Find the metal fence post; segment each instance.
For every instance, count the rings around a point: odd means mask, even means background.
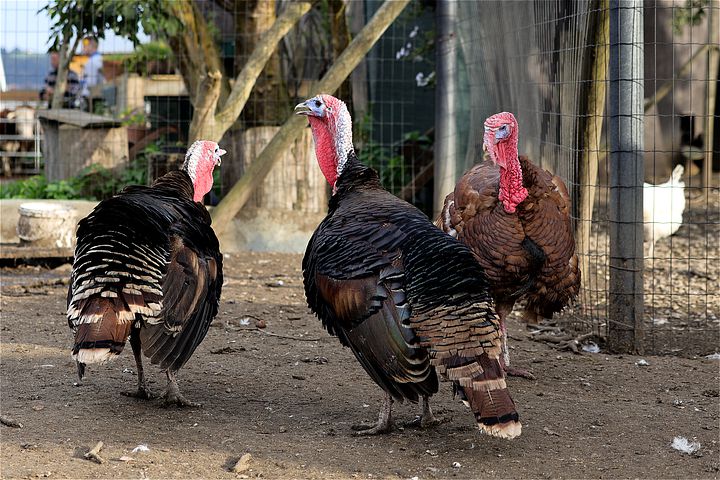
[[[610,259],[608,345],[612,351],[643,353],[643,182],[644,177],[643,156],[643,107],[644,89],[643,44],[643,2],[638,0],[610,0],[609,115],[610,169]]]
[[[457,59],[457,36],[456,32],[457,0],[439,0],[437,6],[437,29],[438,33],[437,54],[435,133],[434,156],[434,185],[433,218],[441,212],[444,202],[445,196],[454,189],[456,180],[456,166],[457,162],[456,153],[456,108],[457,97],[456,93]]]

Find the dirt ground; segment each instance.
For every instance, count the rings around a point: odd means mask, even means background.
[[[523,422],[523,436],[510,442],[478,433],[471,414],[453,395],[447,382],[433,399],[434,411],[448,421],[428,431],[401,425],[419,414],[419,405],[396,405],[394,412],[399,428],[384,437],[354,437],[350,425],[375,418],[383,395],[357,363],[351,353],[323,331],[304,303],[299,255],[247,254],[226,257],[226,279],[220,312],[209,334],[177,378],[186,397],[204,404],[198,409],[160,408],[158,400],[142,401],[120,395],[120,391],[135,388],[134,363],[129,346],[117,361],[105,366],[91,366],[83,386],[75,386],[76,372],[69,355],[71,336],[65,317],[67,267],[52,272],[31,267],[2,270],[0,381],[0,414],[23,424],[22,429],[1,425],[1,478],[387,478],[720,478],[720,373],[717,359],[643,356],[648,366],[637,365],[641,357],[567,352],[530,340],[520,323],[510,323],[512,358],[515,365],[527,367],[539,378],[535,381],[513,378],[508,381]],[[669,446],[676,435],[702,444],[694,455],[683,454]],[[146,368],[155,391],[164,388],[164,377],[154,365]],[[82,456],[99,441],[104,442],[101,465]],[[244,453],[250,453],[249,469],[239,474],[228,470]],[[141,443],[150,451],[131,453]],[[260,319],[266,323],[265,329],[255,328]]]

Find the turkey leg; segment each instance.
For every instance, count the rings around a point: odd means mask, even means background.
[[[121,392],[123,395],[136,398],[147,399],[152,399],[158,397],[148,389],[145,379],[143,363],[141,353],[141,344],[139,332],[140,332],[139,328],[132,328],[130,338],[130,343],[136,363],[137,374],[138,378],[138,387],[137,391],[129,391]]]
[[[496,308],[500,323],[500,329],[502,337],[502,349],[501,364],[506,375],[525,378],[531,380],[535,380],[535,376],[530,372],[526,370],[510,366],[510,360],[509,351],[507,343],[507,336],[506,319],[513,307],[514,302],[509,304],[505,303],[497,303]]]
[[[416,416],[413,420],[405,423],[405,427],[428,429],[437,426],[445,421],[445,419],[441,417],[435,417],[429,404],[429,395],[422,395],[422,406],[423,410],[421,415]]]
[[[390,394],[386,393],[384,401],[379,414],[377,423],[373,424],[363,424],[353,425],[351,428],[355,431],[355,435],[374,435],[383,433],[387,433],[392,429],[393,425],[391,414],[393,400]]]
[[[170,406],[174,405],[182,407],[199,407],[203,406],[199,403],[192,402],[188,400],[181,394],[175,378],[175,371],[168,369],[166,373],[168,381],[167,389],[164,395],[164,406]]]

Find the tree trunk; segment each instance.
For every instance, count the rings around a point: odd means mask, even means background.
[[[50,106],[50,108],[55,109],[63,108],[63,102],[67,84],[67,79],[69,66],[79,42],[79,34],[70,48],[69,43],[72,36],[72,30],[66,30],[63,34],[63,40],[59,52],[59,59],[58,72],[56,77],[56,81]]]
[[[307,119],[293,115],[288,119],[262,152],[251,165],[249,169],[213,211],[213,227],[219,235],[225,230],[249,198],[254,188],[262,182],[274,165],[307,124]],[[313,88],[313,92],[334,92],[342,83],[407,5],[410,0],[386,0],[365,27],[353,40],[323,77]]]
[[[253,91],[243,111],[241,118],[246,127],[252,127],[266,125],[278,125],[283,122],[287,114],[286,107],[289,102],[289,96],[282,79],[280,64],[280,58],[276,48],[256,81]],[[239,74],[253,51],[260,41],[264,33],[272,27],[276,20],[275,2],[266,0],[243,0],[235,2],[235,23],[237,35],[235,43],[235,73]]]
[[[169,38],[169,43],[175,54],[181,74],[187,88],[191,103],[196,108],[205,92],[200,87],[208,72],[222,72],[219,52],[206,22],[194,2],[168,0],[166,4],[173,16],[179,19],[183,25],[183,29],[175,35]]]
[[[192,2],[169,2],[172,13],[182,21],[186,27],[169,41],[179,61],[179,67],[186,83],[191,101],[195,110],[189,132],[189,143],[201,139],[219,141],[239,117],[256,82],[275,49],[277,44],[282,38],[310,8],[310,4],[305,2],[291,3],[256,44],[248,60],[236,78],[232,89],[224,102],[219,103],[223,79],[219,52],[206,23]]]
[[[329,0],[328,5],[330,20],[331,43],[334,62],[347,47],[351,41],[351,37],[346,16],[347,5],[345,0]],[[352,101],[351,78],[349,76],[336,91],[336,97],[345,99],[348,108],[350,112],[354,111]]]

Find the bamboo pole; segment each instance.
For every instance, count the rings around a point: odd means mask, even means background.
[[[458,75],[457,60],[457,37],[456,26],[458,5],[454,0],[443,0],[437,3],[436,23],[437,27],[437,86],[435,94],[436,109],[435,114],[434,177],[433,212],[432,218],[437,218],[443,208],[446,195],[454,190],[457,179],[457,138],[456,111],[458,100],[456,80]]]
[[[716,97],[717,93],[718,72],[718,68],[720,60],[720,52],[717,47],[708,49],[707,62],[708,69],[707,76],[707,97],[705,123],[705,156],[703,164],[703,183],[705,198],[705,204],[708,205],[712,184],[712,170],[714,151],[714,125]],[[708,45],[720,45],[720,23],[718,19],[720,12],[717,8],[710,8],[708,20]]]
[[[254,188],[260,185],[281,155],[299,135],[308,122],[305,118],[291,115],[275,136],[256,159],[252,162],[247,171],[212,212],[213,227],[220,236],[235,216],[248,200]],[[386,0],[369,22],[355,38],[313,89],[313,93],[334,92],[349,75],[409,2],[409,0]]]
[[[589,267],[590,238],[593,215],[594,200],[596,195],[600,144],[606,101],[606,89],[608,73],[609,39],[609,5],[608,0],[600,0],[597,25],[594,40],[595,48],[592,69],[592,82],[589,88],[587,110],[589,116],[586,122],[583,141],[583,152],[580,167],[580,195],[579,208],[580,216],[576,233],[576,237],[579,241],[579,250],[581,261],[581,272],[587,283]]]

